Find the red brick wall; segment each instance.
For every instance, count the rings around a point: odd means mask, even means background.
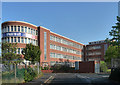
[[[95,65],[94,61],[88,61],[84,62],[79,62],[79,72],[82,73],[94,73],[95,71]]]

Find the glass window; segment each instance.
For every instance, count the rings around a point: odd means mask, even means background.
[[[7,42],[9,42],[9,36],[7,39]]]
[[[14,28],[15,33],[17,30],[15,25]]]
[[[33,43],[33,41],[32,38],[30,43],[34,44]]]
[[[21,31],[24,32],[24,29],[22,25],[21,27]]]
[[[21,39],[21,43],[24,43],[24,40],[22,36]]]
[[[20,48],[18,48],[18,54],[20,54]]]
[[[22,55],[23,48],[21,48],[21,53]]]
[[[20,32],[20,26],[18,26],[18,32]]]
[[[35,39],[33,44],[35,45]]]
[[[46,52],[47,50],[47,34],[48,33],[44,32],[44,60],[47,60]]]
[[[8,27],[8,33],[10,30],[8,25]]]
[[[15,36],[14,39],[15,44],[17,41]]]
[[[25,43],[27,43],[27,38],[25,38]]]
[[[25,31],[27,34],[27,27],[25,27]]]
[[[33,34],[33,31],[31,27],[31,34]]]
[[[30,28],[28,28],[28,33],[30,33]]]
[[[35,28],[33,31],[33,35],[37,35],[35,33]]]
[[[13,43],[13,37],[11,37],[11,43]]]
[[[28,38],[28,43],[30,43],[30,38]]]
[[[13,31],[13,26],[11,26],[11,31]]]
[[[20,37],[18,37],[18,43],[20,43]]]

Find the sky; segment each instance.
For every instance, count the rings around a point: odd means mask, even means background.
[[[46,28],[51,30],[51,31],[69,38],[84,44],[88,44],[88,42],[100,40],[103,40],[107,38],[110,38],[109,33],[109,32],[112,28],[113,24],[114,26],[117,21],[116,18],[117,15],[118,17],[118,3],[116,2],[3,2],[2,5],[2,22],[9,21],[24,21],[33,24],[37,26],[42,26]]]

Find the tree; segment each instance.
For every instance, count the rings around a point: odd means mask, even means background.
[[[24,59],[31,61],[32,64],[35,64],[35,62],[39,62],[37,63],[39,64],[40,60],[41,51],[40,50],[39,46],[32,45],[31,42],[30,44],[26,44],[26,47],[23,49],[22,54],[24,55]],[[38,67],[40,66],[38,64]],[[39,74],[39,69],[38,72]]]
[[[112,26],[112,29],[109,33],[109,34],[112,38],[113,39],[109,39],[107,38],[106,40],[110,45],[107,51],[106,52],[105,57],[106,61],[110,63],[111,62],[111,58],[120,58],[120,17],[117,16],[117,21],[116,26]],[[114,51],[114,52],[113,53],[113,51]]]
[[[109,46],[107,50],[106,51],[105,56],[105,60],[107,63],[109,67],[111,63],[111,61],[112,58],[117,58],[118,54],[118,51],[116,50],[116,46]]]
[[[10,43],[4,42],[6,43],[2,43],[2,63],[8,65],[13,64],[17,64],[21,62],[22,62],[21,55],[20,54],[16,54],[17,47],[17,43]]]
[[[9,69],[10,71],[10,65],[13,64],[15,65],[15,83],[16,81],[16,64],[20,63],[21,61],[22,63],[22,59],[20,54],[16,54],[17,47],[17,43],[10,43],[4,42],[6,43],[2,43],[2,63],[6,65],[7,65],[7,66]]]

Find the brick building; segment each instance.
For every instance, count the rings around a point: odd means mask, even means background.
[[[90,44],[86,45],[85,50],[85,60],[88,61],[93,61],[97,60],[101,61],[102,60],[103,61],[104,60],[104,56],[106,51],[108,47],[108,44],[104,41],[106,40],[103,40],[99,41],[90,42],[88,43]]]
[[[83,61],[84,59],[84,51],[83,49],[85,45],[68,38],[65,37],[50,31],[50,30],[45,28],[45,27],[40,26],[36,26],[32,24],[20,21],[9,21],[2,23],[2,42],[17,43],[18,46],[17,53],[20,54],[24,47],[25,49],[26,44],[33,43],[31,44],[40,46],[41,54],[40,58],[40,62],[41,66],[51,66],[55,64],[56,63],[62,64],[66,63],[70,64],[71,67],[74,67],[75,65],[75,61]],[[24,60],[24,62],[29,63],[29,61]]]

